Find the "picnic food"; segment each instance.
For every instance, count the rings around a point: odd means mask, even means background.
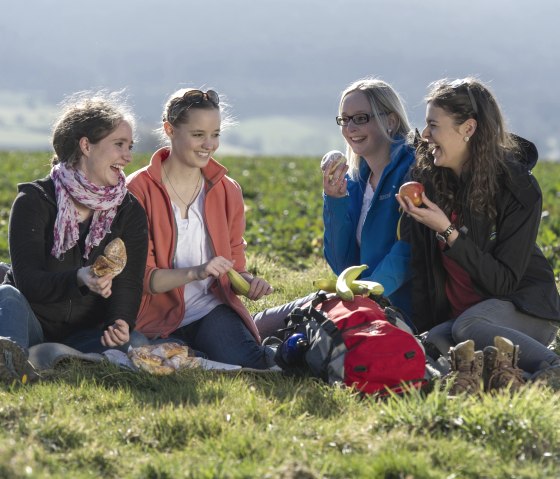
[[[415,181],[410,181],[412,182],[407,182],[402,185],[401,186],[398,194],[402,197],[408,197],[416,207],[420,206],[422,203],[422,193],[424,192],[424,188],[422,184]]]
[[[368,265],[364,264],[357,266],[351,266],[342,271],[338,277],[336,283],[336,292],[339,297],[343,300],[348,301],[353,301],[354,297],[354,294],[351,289],[351,283],[358,278],[361,273],[368,268]]]
[[[355,295],[368,295],[372,294],[377,296],[383,294],[385,288],[380,283],[372,281],[360,280],[355,280],[350,283],[350,288]],[[313,286],[327,292],[336,292],[336,279],[322,278],[317,280],[313,281]]]
[[[325,154],[322,160],[321,164],[321,168],[324,172],[328,168],[329,172],[328,179],[332,181],[334,172],[338,166],[344,163],[347,161],[344,155],[340,152],[336,150],[332,150]]]
[[[140,369],[156,375],[166,375],[183,368],[193,368],[199,366],[199,360],[188,347],[176,343],[170,342],[160,344],[143,346],[132,348],[129,352],[129,357],[135,366]]]
[[[249,293],[250,286],[246,279],[241,276],[238,272],[233,269],[230,269],[227,274],[232,285],[235,291],[245,296]]]
[[[97,257],[92,266],[92,272],[99,277],[109,274],[117,275],[123,271],[127,261],[126,248],[124,243],[120,238],[116,238],[107,244],[104,250],[104,254]]]

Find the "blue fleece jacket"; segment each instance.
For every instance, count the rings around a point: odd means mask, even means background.
[[[366,185],[370,170],[365,160],[361,158],[359,170],[359,181],[354,181],[348,177],[348,194],[343,198],[334,198],[323,194],[324,206],[323,210],[324,228],[324,255],[330,267],[338,275],[346,268],[353,265],[367,264],[368,268],[360,278],[379,282],[384,286],[386,294],[394,305],[410,315],[411,294],[410,251],[410,245],[403,241],[397,240],[397,226],[400,216],[398,203],[395,197],[414,159],[414,149],[401,136],[391,145],[390,162],[384,169],[365,220],[361,236],[361,247],[357,244],[356,233]]]

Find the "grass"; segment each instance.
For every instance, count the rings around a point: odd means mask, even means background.
[[[90,365],[73,362],[65,365],[39,383],[27,386],[0,387],[0,478],[46,477],[167,478],[479,478],[552,478],[560,476],[560,411],[557,406],[560,394],[532,387],[510,397],[507,393],[476,398],[450,399],[438,390],[426,395],[414,392],[407,396],[385,399],[361,398],[349,389],[332,387],[311,378],[297,378],[246,373],[222,373],[192,370],[165,377],[122,371],[112,365]],[[325,263],[319,261],[307,271],[295,271],[262,257],[251,256],[248,263],[276,286],[275,294],[263,301],[248,304],[253,312],[312,290],[311,279],[329,273]]]
[[[70,361],[34,385],[0,385],[0,478],[285,478],[387,478],[391,479],[520,478],[560,478],[560,395],[545,388],[527,387],[518,394],[485,395],[479,398],[450,398],[437,389],[427,395],[414,392],[406,396],[377,400],[371,397],[361,398],[349,389],[329,386],[311,378],[299,378],[236,372],[230,373],[190,370],[163,378],[120,370],[112,365],[92,365]],[[315,173],[316,159],[227,159],[233,176],[239,180],[248,195],[249,228],[264,228],[261,234],[269,249],[259,247],[259,242],[250,242],[248,264],[252,271],[268,279],[275,288],[274,294],[257,302],[246,302],[252,312],[293,299],[313,290],[312,280],[330,274],[327,266],[320,256],[320,237],[315,228],[319,199]],[[0,216],[6,222],[16,183],[46,174],[48,156],[0,155],[0,206]],[[308,202],[308,226],[296,240],[316,243],[312,248],[299,250],[290,244],[277,243],[260,222],[263,216],[287,209],[289,213],[276,221],[289,223],[304,215],[297,201]],[[560,178],[560,166],[547,170],[543,190],[556,196],[554,181]],[[266,184],[266,172],[275,176],[276,185]],[[551,211],[557,203],[547,201],[545,208]],[[292,242],[293,232],[281,241]],[[557,249],[557,242],[546,245]]]

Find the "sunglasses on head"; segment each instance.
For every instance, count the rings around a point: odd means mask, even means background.
[[[171,124],[177,119],[182,112],[188,109],[195,104],[201,103],[204,101],[210,101],[214,106],[218,107],[219,103],[219,95],[213,90],[209,90],[205,92],[198,90],[189,90],[180,98],[170,110],[168,114],[168,120]]]
[[[466,79],[457,79],[448,84],[450,87],[456,90],[464,87],[466,90],[470,100],[471,106],[475,114],[478,114],[478,110],[476,101],[472,92],[469,81]]]

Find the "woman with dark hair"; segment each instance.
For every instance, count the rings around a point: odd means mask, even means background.
[[[539,186],[530,171],[537,161],[537,150],[533,144],[507,132],[498,103],[486,86],[473,78],[451,81],[443,79],[432,84],[427,99],[426,123],[417,152],[416,164],[411,172],[412,179],[424,184],[423,205],[416,208],[408,198],[396,198],[411,218],[411,231],[413,283],[413,319],[419,331],[427,331],[426,342],[429,350],[446,354],[450,348],[451,365],[456,379],[451,392],[474,392],[479,390],[481,376],[487,391],[508,386],[513,389],[521,386],[527,376],[548,381],[553,386],[560,387],[560,357],[548,347],[556,336],[560,320],[560,300],[552,269],[536,243],[541,214],[542,198]]]
[[[143,268],[147,249],[146,216],[141,206],[126,188],[123,169],[131,160],[134,118],[116,94],[107,95],[100,93],[77,95],[69,98],[54,128],[52,168],[48,177],[19,185],[10,216],[9,235],[11,267],[0,290],[0,379],[22,379],[27,367],[28,347],[45,342],[59,342],[83,352],[101,352],[110,348],[128,349],[141,297]],[[118,237],[124,243],[128,260],[118,276],[114,272],[100,276],[93,274],[92,267],[97,257],[103,254],[107,244]]]

